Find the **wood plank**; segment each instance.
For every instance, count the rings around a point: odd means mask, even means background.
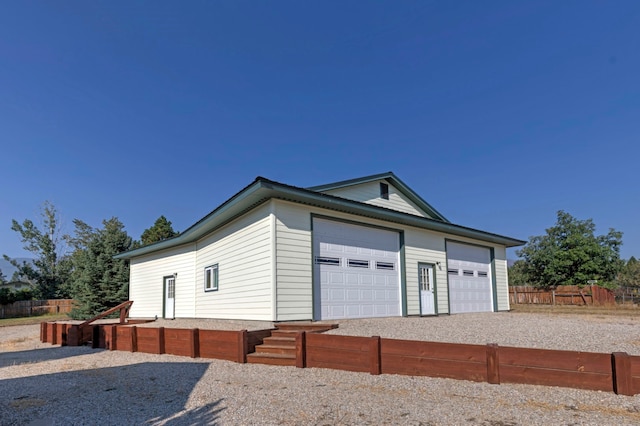
[[[194,358],[198,357],[200,356],[199,335],[199,330],[200,329],[196,328],[192,330],[191,351],[190,357]]]
[[[640,356],[635,356],[631,355],[630,358],[630,372],[631,376],[640,378]]]
[[[611,356],[612,361],[613,379],[613,389],[616,394],[632,396],[633,395],[632,384],[632,378],[630,370],[630,359],[629,355],[623,352],[614,352]]]
[[[159,354],[159,341],[160,330],[157,328],[137,328],[137,341],[138,351],[146,353]]]
[[[312,366],[308,361],[307,363],[307,367],[312,368],[322,368],[338,370],[345,371],[358,372],[362,372],[364,373],[369,372],[369,364],[353,365],[345,365],[337,364],[330,362],[324,363],[326,362],[314,362]]]
[[[631,388],[634,395],[640,394],[640,377],[632,377],[631,380]]]
[[[368,352],[369,346],[369,337],[349,336],[308,333],[307,338],[307,347],[311,347],[338,348],[346,350]]]
[[[370,339],[369,354],[370,374],[375,375],[381,375],[381,338],[378,336],[372,336]]]
[[[602,374],[611,374],[611,355],[598,353],[554,350],[520,348],[500,346],[500,369],[504,366],[520,366],[544,368],[552,368],[558,370],[601,373]]]
[[[340,350],[333,348],[319,348],[311,349],[307,347],[306,360],[307,367],[312,367],[333,368],[341,370],[370,372],[370,365],[369,354],[366,352],[357,352]]]
[[[471,362],[456,360],[450,360],[426,358],[422,357],[413,357],[405,355],[388,355],[382,354],[382,374],[394,374],[448,378],[475,381],[487,381],[487,370],[485,362]]]
[[[116,336],[117,344],[116,349],[122,351],[131,351],[131,331],[129,327],[123,326],[113,326],[116,330]]]
[[[486,357],[487,373],[487,379],[488,383],[495,384],[500,384],[499,359],[499,349],[497,344],[488,344],[487,347]]]
[[[296,364],[295,364],[297,368],[306,368],[306,333],[307,332],[303,331],[296,334],[295,343],[295,350]]]
[[[381,353],[384,355],[408,355],[438,359],[469,361],[480,362],[484,363],[486,360],[486,345],[474,345],[419,341],[392,339],[383,338],[381,341]]]
[[[580,372],[543,368],[538,368],[521,366],[501,365],[500,370],[501,383],[515,383],[566,387],[591,390],[613,391],[613,382],[611,373],[607,374],[588,372]]]
[[[237,343],[237,337],[238,339],[237,331],[217,330],[200,330],[200,336],[201,344],[206,342],[225,343],[229,343],[233,344]]]

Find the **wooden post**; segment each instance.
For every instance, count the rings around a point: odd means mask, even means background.
[[[295,342],[296,350],[296,368],[306,368],[306,331],[301,331],[296,334]]]
[[[101,339],[100,326],[98,325],[93,325],[92,328],[92,348],[94,349],[103,347],[103,345],[101,345]]]
[[[499,361],[499,357],[498,350],[499,348],[497,344],[487,344],[486,352],[487,372],[487,379],[488,383],[493,384],[500,384]]]
[[[164,354],[165,352],[165,338],[164,327],[159,327],[158,330],[158,344],[157,353],[160,354]]]
[[[42,322],[40,325],[40,340],[42,343],[46,343],[47,341],[47,324],[46,322]]]
[[[121,324],[123,324],[125,323],[128,312],[128,308],[123,308],[120,308],[120,312],[119,319]]]
[[[631,368],[631,360],[629,355],[624,352],[614,352],[612,355],[612,366],[613,388],[615,393],[621,395],[634,396],[632,385]]]
[[[369,348],[370,360],[370,374],[375,375],[381,375],[381,340],[379,336],[372,336],[370,342]]]
[[[196,328],[191,330],[191,342],[190,340],[191,346],[190,355],[193,359],[200,356],[199,351],[199,330],[200,329]]]
[[[518,297],[517,288],[515,285],[513,288],[514,300],[514,304],[518,304]]]
[[[70,346],[80,346],[81,344],[81,336],[82,338],[81,331],[79,327],[80,326],[73,324],[67,331],[67,345]]]
[[[137,352],[137,327],[135,326],[131,326],[130,329],[131,350],[131,352]]]
[[[248,350],[248,333],[246,329],[238,332],[237,351],[237,363],[246,363],[246,357]]]
[[[555,290],[552,290],[552,304],[554,307],[556,303],[555,294]]]
[[[116,350],[117,348],[117,326],[115,325],[111,325],[109,331],[111,343],[110,346],[109,350]]]
[[[52,339],[51,344],[55,345],[58,344],[57,340],[57,328],[58,324],[54,322],[53,323],[49,323],[51,324],[52,334]]]

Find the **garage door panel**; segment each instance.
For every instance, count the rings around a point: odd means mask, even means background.
[[[322,319],[355,318],[396,315],[400,315],[399,256],[399,234],[395,232],[321,219],[314,219],[314,254],[316,261],[314,266],[315,272],[320,279],[316,281],[320,288],[317,294],[320,298],[317,308]],[[318,258],[326,257],[339,258],[340,261],[318,262]],[[382,261],[383,267],[376,267]]]
[[[461,243],[447,243],[447,252],[449,291],[451,313],[480,312],[493,311],[493,292],[490,271],[490,249]]]

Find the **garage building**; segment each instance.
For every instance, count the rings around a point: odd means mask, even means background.
[[[130,316],[139,317],[241,319],[276,321],[337,319],[502,311],[509,310],[506,248],[522,245],[523,241],[451,223],[396,176],[391,172],[304,189],[276,182],[260,177],[184,232],[171,239],[123,253],[116,257],[130,260],[130,300],[134,301]]]

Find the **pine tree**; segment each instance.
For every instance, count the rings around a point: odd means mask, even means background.
[[[94,229],[83,222],[78,220],[74,221],[76,228],[76,236],[70,240],[75,249],[72,255],[72,271],[69,290],[77,305],[71,314],[73,318],[88,318],[117,305],[128,299],[129,266],[127,261],[112,258],[118,254],[131,248],[132,240],[124,230],[124,226],[116,217],[103,221],[103,229]]]
[[[177,236],[178,232],[174,231],[172,227],[172,223],[165,218],[164,216],[160,216],[155,222],[153,226],[147,229],[142,233],[141,238],[142,245],[147,245],[164,240]]]

